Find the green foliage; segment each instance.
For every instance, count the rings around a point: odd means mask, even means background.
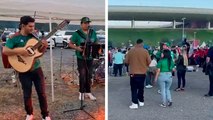
[[[158,45],[158,43],[164,41],[169,43],[173,45],[180,43],[182,40],[182,29],[132,29],[128,28],[130,29],[109,29],[108,34],[109,32],[109,41],[111,41],[114,46],[121,46],[121,43],[128,43],[129,40],[131,40],[133,44],[135,43],[138,38],[139,38],[143,39],[145,44],[149,45],[154,46]],[[187,39],[192,40],[194,39],[194,32],[196,32],[196,39],[200,40],[201,42],[205,41],[206,42],[213,41],[213,31],[211,30],[205,30],[189,29],[185,29],[185,33],[187,37]]]

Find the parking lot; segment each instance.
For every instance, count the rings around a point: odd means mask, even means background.
[[[177,76],[174,77],[172,86],[171,91],[173,102],[173,106],[165,108],[160,107],[161,97],[158,92],[157,94],[158,86],[150,89],[145,89],[144,93],[145,101],[145,106],[140,108],[136,110],[129,110],[129,106],[131,103],[131,95],[129,78],[128,76],[118,77],[109,77],[109,96],[108,94],[109,100],[109,104],[108,102],[109,108],[108,107],[109,115],[109,120],[166,120],[212,120],[213,116],[212,112],[213,110],[213,98],[205,98],[204,95],[208,92],[209,86],[209,82],[208,77],[203,74],[200,69],[198,72],[188,72],[186,75],[186,88],[184,92],[175,92],[174,90],[177,86]]]

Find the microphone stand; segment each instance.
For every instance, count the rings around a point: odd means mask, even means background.
[[[88,112],[84,109],[86,106],[84,103],[83,96],[85,93],[85,86],[83,89],[83,93],[81,93],[80,108],[74,109],[63,111],[63,113],[74,111],[76,111],[80,110],[84,112],[88,115],[95,120],[95,118]],[[89,42],[89,36],[90,32],[89,34],[90,28],[89,26],[88,28],[87,35],[85,43],[83,52],[83,56],[85,61],[85,66],[87,67],[86,70],[87,71],[86,74],[85,79],[90,79],[89,76],[89,71],[87,65],[86,58],[90,56],[85,56],[85,54],[87,47],[86,49],[87,45],[87,42]],[[83,84],[85,84],[84,82]]]

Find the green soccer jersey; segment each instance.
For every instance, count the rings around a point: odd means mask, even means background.
[[[76,46],[80,46],[82,44],[80,43],[85,43],[85,38],[87,37],[87,33],[86,35],[82,30],[83,29],[78,30],[82,33],[81,35],[76,31],[72,36],[70,39],[72,43],[76,44]],[[95,31],[93,30],[91,34],[91,35],[90,39],[92,43],[96,43],[97,41],[97,36]],[[76,51],[76,54],[77,58],[82,59],[83,59],[82,52]],[[91,53],[88,59],[92,59]],[[83,36],[84,37],[81,36],[82,34]]]
[[[161,72],[171,72],[172,71],[174,67],[174,63],[172,59],[171,62],[171,64],[169,68],[169,63],[168,59],[162,59],[158,62],[157,67],[158,68],[159,68]]]
[[[31,35],[25,36],[24,36],[20,34],[21,35],[17,35],[13,37],[8,39],[5,45],[7,47],[11,49],[20,47],[24,47],[28,41],[28,40],[32,38],[32,36]],[[32,70],[34,70],[40,67],[40,60],[38,59],[36,59],[34,64]]]

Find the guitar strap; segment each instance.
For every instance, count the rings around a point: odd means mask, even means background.
[[[91,42],[91,37],[93,33],[93,30],[91,29],[89,29],[89,33],[87,34],[89,34],[88,38],[89,36],[88,41],[85,35],[79,30],[75,31],[79,34],[79,36],[85,40],[85,42]],[[85,48],[85,54],[88,58],[89,57],[91,53],[90,52],[92,48],[93,47],[89,46]],[[92,53],[93,53],[93,52],[92,51]],[[93,55],[92,54],[92,56],[93,56]]]
[[[82,37],[85,41],[86,39],[86,38],[84,34],[79,30],[75,31],[79,34],[80,37],[81,35],[81,39]],[[93,29],[90,29],[89,32],[89,43],[91,38],[91,37],[93,33]]]
[[[38,40],[39,40],[39,36],[34,32],[31,34],[30,35]]]

